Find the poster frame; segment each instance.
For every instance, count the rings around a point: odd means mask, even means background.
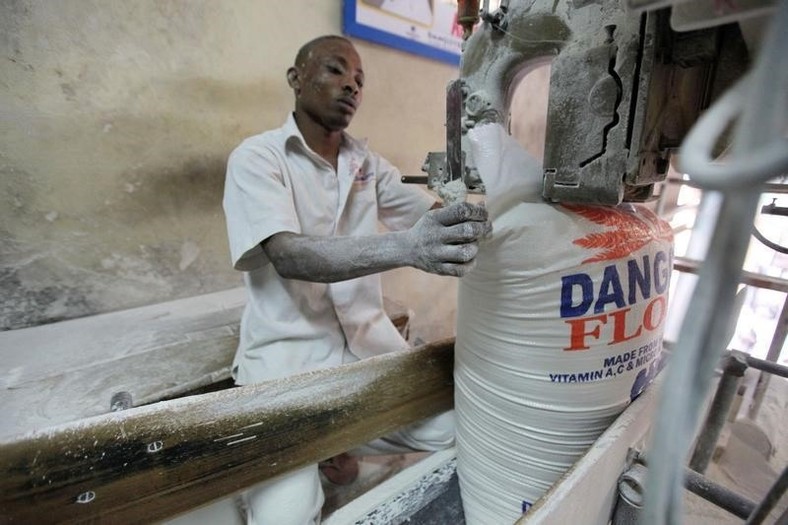
[[[359,38],[414,54],[457,66],[459,65],[461,54],[459,50],[455,53],[398,35],[380,28],[360,23],[357,18],[358,4],[363,0],[343,0],[343,13],[342,17],[343,27],[343,32],[346,36]]]

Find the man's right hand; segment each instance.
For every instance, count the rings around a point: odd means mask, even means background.
[[[482,205],[464,202],[429,211],[407,232],[408,247],[411,258],[410,265],[427,272],[441,275],[462,276],[473,268],[475,258],[478,252],[478,240],[490,233],[492,228],[486,208]]]

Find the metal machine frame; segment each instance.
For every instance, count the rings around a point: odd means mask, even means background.
[[[428,187],[437,188],[453,179],[462,179],[470,192],[484,193],[484,188],[465,138],[469,129],[486,122],[509,123],[511,95],[519,80],[535,65],[549,61],[552,65],[543,170],[543,197],[549,201],[603,204],[650,200],[655,183],[666,179],[671,151],[677,148],[700,112],[746,68],[748,61],[743,41],[735,26],[700,30],[679,34],[670,29],[668,11],[636,13],[614,2],[536,0],[519,2],[504,1],[496,11],[481,10],[481,24],[465,43],[459,77],[447,87],[447,150],[429,153],[425,165]]]

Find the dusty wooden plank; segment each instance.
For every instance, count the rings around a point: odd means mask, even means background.
[[[229,378],[232,358],[237,347],[238,335],[227,326],[225,331],[214,332],[210,338],[168,345],[140,354],[127,355],[77,371],[69,370],[40,379],[16,385],[3,393],[0,403],[0,436],[6,436],[38,428],[47,427],[109,412],[111,396],[116,392],[127,391],[132,395],[134,405],[142,405],[178,395]]]
[[[242,288],[196,297],[25,329],[0,333],[0,358],[4,366],[4,373],[0,379],[0,437],[109,412],[111,395],[125,389],[132,393],[135,404],[154,401],[173,392],[187,392],[193,385],[218,379],[227,374],[237,343],[238,324],[245,301]]]
[[[120,391],[130,392],[135,406],[178,396],[215,383],[229,379],[232,360],[238,344],[238,326],[245,300],[243,289],[234,289],[196,297],[26,329],[0,333],[0,358],[4,365],[4,373],[0,379],[0,437],[107,413],[112,395]],[[402,333],[408,332],[409,311],[397,303],[384,298],[384,306],[391,320]]]
[[[0,442],[0,462],[3,474],[0,483],[0,523],[147,523],[169,517],[291,469],[330,457],[402,426],[452,407],[453,340],[446,340],[409,352],[387,355],[336,368],[308,373],[277,381],[173,400],[82,420]]]
[[[0,332],[0,355],[9,373],[0,380],[0,385],[10,387],[70,371],[75,372],[124,357],[146,353],[153,349],[204,338],[203,334],[228,326],[237,326],[245,301],[244,289],[239,288],[179,300],[23,329]]]

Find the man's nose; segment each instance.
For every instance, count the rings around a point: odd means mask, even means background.
[[[351,94],[358,94],[359,91],[359,87],[355,80],[350,79],[345,81],[344,86],[343,88],[346,93]]]

